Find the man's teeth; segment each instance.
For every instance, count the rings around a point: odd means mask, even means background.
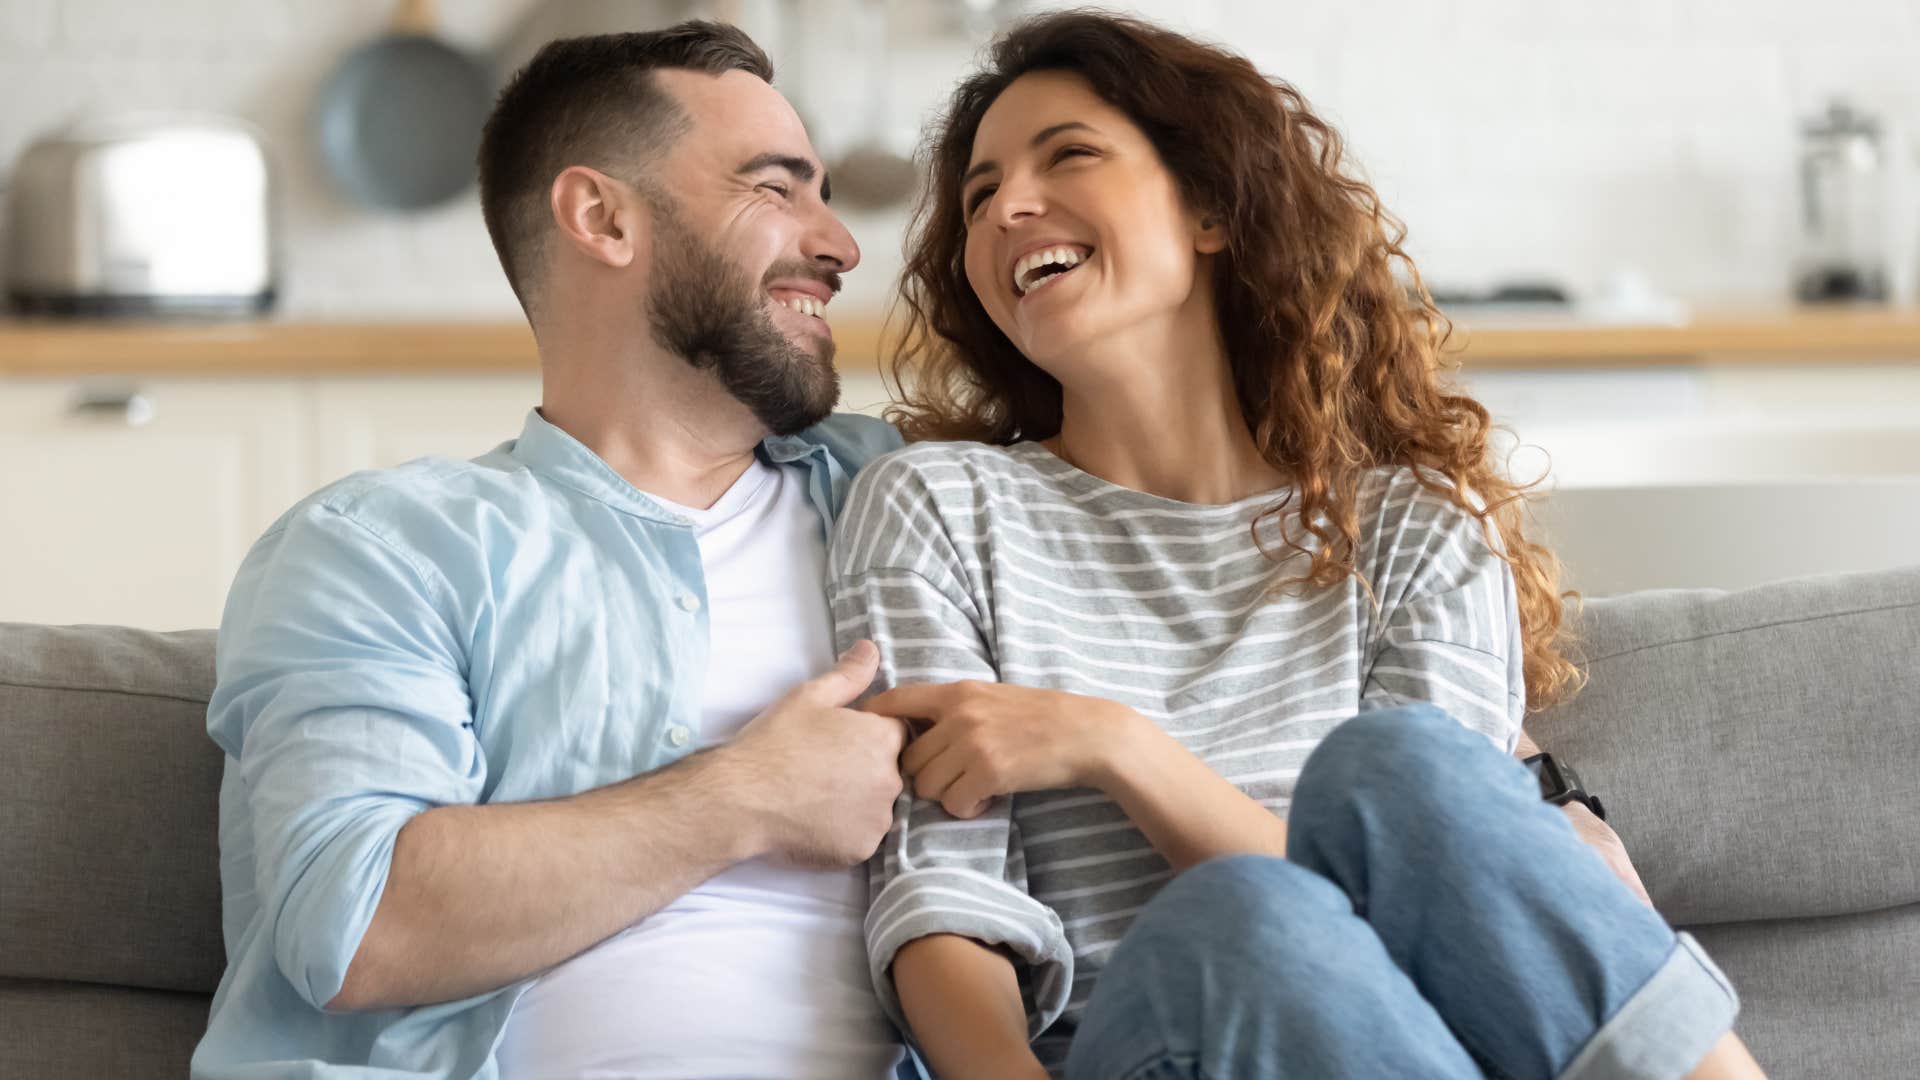
[[[780,301],[783,305],[804,315],[823,318],[823,313],[826,305],[814,298],[803,296],[795,296]]]
[[[1014,269],[1014,283],[1016,291],[1023,294],[1030,291],[1049,280],[1077,266],[1085,259],[1076,248],[1060,247],[1033,252],[1019,260]],[[1042,269],[1056,266],[1064,268],[1041,273]]]

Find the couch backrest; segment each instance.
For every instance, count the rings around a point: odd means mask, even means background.
[[[1537,741],[1569,759],[1606,803],[1660,910],[1677,923],[1694,924],[1862,913],[1920,902],[1920,673],[1920,566],[1899,570],[1803,578],[1737,591],[1651,591],[1589,602],[1577,625],[1591,682],[1573,701],[1527,723]]]
[[[0,623],[0,868],[0,978],[64,980],[173,991],[212,992],[224,967],[218,874],[217,799],[223,756],[206,736],[205,713],[213,678],[213,632],[161,634],[115,627],[48,627]]]
[[[1739,1032],[1775,1079],[1911,1076],[1920,1052],[1920,858],[1920,566],[1900,570],[1796,579],[1744,590],[1647,592],[1591,602],[1578,623],[1592,683],[1569,703],[1528,723],[1539,742],[1572,761],[1603,801],[1663,915],[1694,931],[1743,995]]]

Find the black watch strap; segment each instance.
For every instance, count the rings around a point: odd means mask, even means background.
[[[1543,799],[1558,806],[1573,801],[1582,802],[1599,820],[1606,821],[1606,813],[1598,797],[1585,790],[1579,778],[1570,765],[1557,761],[1552,754],[1543,752],[1524,759],[1522,763],[1535,775]]]

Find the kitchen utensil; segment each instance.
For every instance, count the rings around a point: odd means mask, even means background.
[[[219,117],[150,115],[92,119],[31,141],[18,160],[7,196],[7,293],[16,309],[46,314],[253,314],[271,307],[275,294],[270,166],[259,138],[241,122]]]
[[[491,107],[494,79],[484,63],[435,36],[432,0],[399,0],[390,33],[355,50],[336,69],[322,88],[316,106],[317,137],[322,160],[335,183],[355,201],[381,210],[417,211],[451,199],[474,181],[481,130]]]
[[[1882,124],[1879,119],[1836,100],[1827,111],[1803,124],[1800,166],[1803,207],[1803,251],[1796,279],[1796,294],[1805,301],[1884,300],[1887,295],[1886,273],[1892,252],[1888,249],[1892,187]]]
[[[900,204],[913,194],[921,177],[909,153],[890,139],[887,124],[889,86],[889,26],[886,0],[863,0],[857,25],[865,26],[872,43],[865,51],[867,125],[859,140],[835,161],[829,170],[836,202],[857,210],[881,210]]]

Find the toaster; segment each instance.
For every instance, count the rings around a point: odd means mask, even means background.
[[[13,307],[27,313],[78,315],[251,315],[271,308],[276,291],[271,172],[261,141],[243,123],[217,118],[127,118],[83,123],[30,142],[17,161],[7,193],[5,279]]]

